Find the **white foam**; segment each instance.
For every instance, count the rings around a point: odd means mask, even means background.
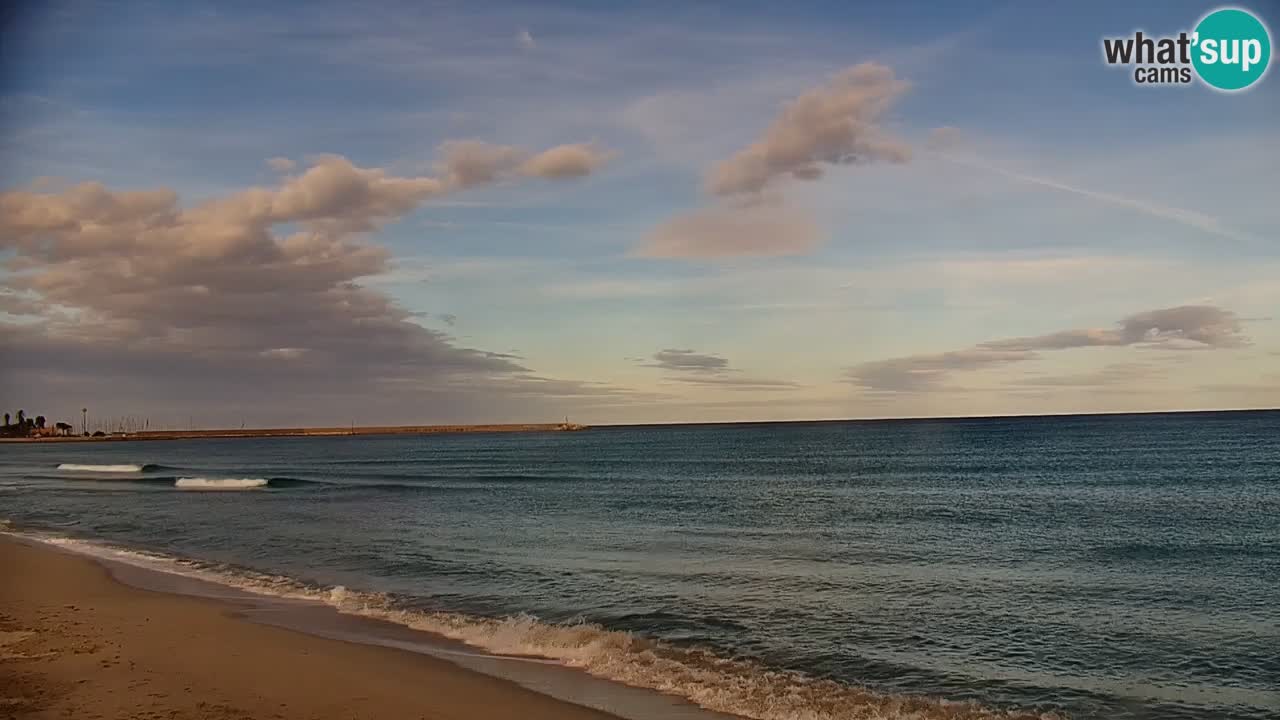
[[[607,680],[682,697],[702,708],[757,720],[1057,720],[1057,715],[999,711],[972,703],[882,693],[829,680],[816,679],[799,672],[766,668],[757,663],[718,656],[707,650],[682,648],[588,623],[550,624],[525,614],[498,619],[443,612],[422,612],[395,608],[381,595],[351,592],[339,586],[331,589],[322,599],[341,612],[377,618],[453,639],[500,656],[532,656],[547,658]]]
[[[197,477],[193,478],[180,478],[175,481],[174,486],[179,489],[192,490],[244,490],[264,487],[268,485],[268,480],[259,478],[206,478]]]
[[[317,594],[307,586],[290,578],[259,573],[234,573],[213,569],[206,564],[142,550],[131,550],[103,543],[37,532],[21,532],[12,530],[11,525],[0,523],[0,534],[7,534],[52,545],[75,553],[158,572],[196,579],[263,595],[281,598],[315,600]]]
[[[397,608],[385,595],[352,591],[342,586],[319,589],[286,577],[250,572],[226,572],[195,562],[70,538],[22,534],[26,537],[105,559],[222,584],[261,595],[325,603],[342,613],[375,618],[453,639],[494,655],[544,658],[619,683],[682,697],[703,708],[755,720],[1062,720],[1060,715],[995,710],[972,703],[882,693],[838,682],[813,678],[798,672],[766,668],[756,663],[719,656],[705,650],[681,648],[588,623],[550,624],[525,614],[498,619],[443,612],[426,612]]]
[[[103,464],[105,465],[89,464],[62,463],[57,466],[57,470],[110,473],[134,473],[143,471],[143,466],[135,464]]]

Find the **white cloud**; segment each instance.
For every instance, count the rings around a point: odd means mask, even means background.
[[[442,143],[439,150],[442,158],[436,167],[450,187],[463,188],[495,182],[514,172],[527,154],[523,151],[512,146],[495,144],[477,140],[458,140]]]
[[[6,358],[4,381],[30,387],[69,372],[112,378],[122,388],[133,378],[182,380],[220,401],[255,398],[265,388],[319,399],[338,377],[348,393],[387,383],[406,383],[420,391],[451,386],[460,376],[496,386],[508,381],[526,396],[553,385],[531,381],[527,370],[511,355],[461,346],[450,335],[424,327],[389,295],[360,283],[388,272],[388,250],[366,241],[365,234],[404,217],[428,200],[499,179],[484,163],[494,156],[446,146],[445,177],[401,177],[381,168],[362,168],[339,156],[323,156],[299,175],[283,178],[276,187],[248,187],[184,208],[174,190],[116,191],[92,182],[53,190],[37,187],[0,193],[0,250],[10,251],[0,283],[0,312],[22,314],[22,322],[0,321],[0,346],[24,349]],[[620,390],[596,387],[594,395]]]
[[[563,144],[532,155],[518,147],[490,143],[478,140],[461,140],[443,143],[440,148],[442,159],[436,166],[448,185],[458,189],[497,182],[518,175],[548,179],[569,179],[583,177],[596,171],[616,154],[589,143]]]
[[[537,177],[560,179],[581,177],[591,174],[613,157],[613,153],[607,152],[590,143],[562,145],[549,149],[530,158],[521,167],[521,172],[526,175]]]
[[[761,138],[723,162],[711,174],[706,184],[711,193],[721,196],[760,192],[784,175],[803,180],[814,180],[823,176],[825,166],[885,161],[904,162],[910,157],[910,149],[905,143],[890,136],[880,127],[881,118],[908,85],[896,78],[889,67],[865,62],[841,72],[826,85],[803,94],[788,104]]]
[[[812,251],[822,239],[822,233],[807,215],[789,206],[781,195],[767,194],[782,177],[812,181],[822,177],[827,166],[879,162],[905,162],[911,154],[906,144],[888,135],[880,126],[881,118],[907,86],[886,66],[865,62],[842,71],[825,84],[790,101],[760,138],[717,165],[706,177],[706,190],[715,197],[733,199],[718,205],[688,212],[665,221],[646,237],[633,254],[644,257],[698,259],[740,256],[771,256],[803,254]]]

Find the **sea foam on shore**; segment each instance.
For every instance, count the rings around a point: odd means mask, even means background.
[[[459,613],[426,611],[406,607],[403,599],[379,593],[359,592],[341,586],[315,587],[292,578],[84,540],[41,533],[18,533],[0,526],[1,531],[106,560],[207,581],[261,595],[323,603],[343,613],[379,619],[448,638],[498,656],[532,656],[552,660],[608,680],[682,697],[704,708],[758,720],[997,720],[1050,720],[1058,715],[1001,711],[973,703],[882,693],[786,670],[770,669],[752,661],[722,657],[705,649],[680,647],[584,622],[561,624],[544,622],[530,615],[491,618]]]

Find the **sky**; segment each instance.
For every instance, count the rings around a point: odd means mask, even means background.
[[[1141,411],[1280,407],[1280,82],[1273,71],[1246,92],[1223,94],[1204,85],[1141,87],[1102,60],[1102,37],[1187,31],[1216,4],[1188,2],[1076,3],[957,2],[827,3],[69,2],[57,0],[6,14],[0,64],[0,403],[55,418],[146,416],[154,427],[506,422],[635,423]],[[1279,28],[1280,5],[1242,5]]]

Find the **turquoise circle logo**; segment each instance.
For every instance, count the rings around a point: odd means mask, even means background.
[[[1222,8],[1205,16],[1196,27],[1193,36],[1192,62],[1199,77],[1212,88],[1229,92],[1245,89],[1260,80],[1268,68],[1271,52],[1271,42],[1268,28],[1256,17],[1247,11],[1235,8]]]

